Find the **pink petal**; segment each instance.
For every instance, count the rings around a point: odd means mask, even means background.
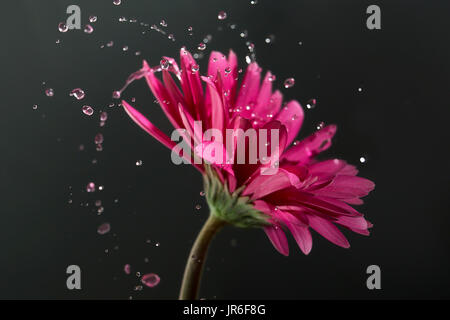
[[[307,255],[309,254],[312,248],[312,238],[307,226],[304,225],[293,216],[290,213],[280,212],[281,217],[283,222],[287,227],[290,231],[297,243],[302,252]]]
[[[284,154],[283,159],[293,162],[299,162],[306,163],[310,161],[310,159],[319,153],[328,149],[331,145],[331,140],[334,135],[336,131],[336,125],[329,125],[318,131],[307,138],[303,140],[296,145],[288,149]]]
[[[264,230],[269,239],[278,252],[286,256],[290,255],[289,254],[289,249],[287,239],[282,229],[278,226],[267,226],[269,227],[264,227]]]
[[[252,103],[256,103],[259,91],[260,81],[260,76],[261,70],[257,63],[253,61],[248,67],[239,91],[238,97],[236,101],[236,106],[240,107],[244,109],[248,105]]]
[[[168,148],[171,149],[176,145],[174,141],[170,140],[165,134],[156,127],[145,117],[130,105],[126,101],[122,100],[122,104],[125,110],[135,123],[136,123],[143,129],[164,145]]]
[[[276,116],[275,119],[279,121],[286,126],[287,132],[288,134],[287,145],[289,145],[293,142],[301,128],[303,121],[304,117],[304,113],[302,108],[298,102],[294,100],[289,102]]]
[[[309,223],[311,227],[325,238],[331,242],[335,244],[344,248],[349,248],[350,244],[346,238],[339,230],[334,224],[327,220],[313,215],[308,216]]]
[[[277,173],[273,175],[259,175],[249,183],[241,195],[252,195],[252,199],[258,199],[263,197],[266,195],[274,192],[288,187],[293,186],[299,183],[299,178],[294,174],[280,168]]]

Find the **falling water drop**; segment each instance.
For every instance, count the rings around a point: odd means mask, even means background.
[[[121,92],[116,90],[117,91],[113,91],[112,96],[114,99],[120,99],[121,95]]]
[[[95,136],[94,140],[95,144],[99,145],[99,144],[103,143],[104,139],[103,135],[100,133],[99,133]]]
[[[152,273],[150,273],[142,276],[141,281],[146,286],[151,288],[156,286],[158,285],[160,281],[160,277],[156,274]]]
[[[317,130],[319,130],[323,128],[324,128],[325,124],[324,122],[319,122],[316,127]]]
[[[160,22],[160,25],[164,27],[167,27],[167,23],[163,18]]]
[[[91,23],[95,23],[97,20],[97,16],[93,15],[92,14],[89,18],[89,20]]]
[[[98,234],[103,235],[107,233],[111,230],[110,224],[108,223],[104,223],[100,225],[97,229]]]
[[[94,111],[92,107],[87,105],[84,105],[82,108],[82,112],[87,115],[90,116],[94,113]]]
[[[198,203],[195,207],[196,210],[200,210],[201,209],[201,205],[199,204]]]
[[[63,33],[67,32],[69,29],[67,25],[65,23],[61,22],[58,25],[58,30]]]
[[[362,163],[365,163],[366,162],[366,158],[363,156],[361,156],[359,160],[361,164]]]
[[[306,104],[307,109],[311,109],[315,108],[315,107],[317,103],[316,99],[310,99]]]
[[[224,11],[220,11],[218,14],[218,19],[221,20],[225,20],[227,17],[227,13]]]
[[[121,4],[121,0],[113,0],[113,4],[117,6]]]
[[[88,25],[85,25],[84,30],[85,33],[90,34],[94,31],[94,29],[90,24],[86,24]]]
[[[294,86],[295,84],[295,79],[293,78],[289,78],[285,80],[284,83],[284,87],[286,88],[290,88]]]
[[[202,43],[199,44],[197,48],[202,51],[206,49],[206,44],[202,42]]]
[[[90,193],[93,192],[95,192],[95,183],[93,182],[89,182],[86,187],[86,191]]]
[[[72,90],[69,95],[74,97],[78,100],[80,100],[84,98],[85,97],[85,93],[83,89],[79,88],[76,88]]]
[[[130,264],[125,264],[124,267],[124,271],[126,275],[127,273],[127,275],[131,273],[131,268]]]
[[[100,121],[106,121],[108,119],[108,115],[107,112],[101,112],[100,115]]]
[[[137,165],[135,166],[142,166],[143,165],[143,161],[141,160],[137,160],[135,164]]]
[[[36,105],[35,103],[32,107],[33,110],[36,110],[38,107],[37,103]]]
[[[54,95],[54,90],[51,88],[49,88],[45,90],[45,92],[46,96],[51,97],[55,96]]]

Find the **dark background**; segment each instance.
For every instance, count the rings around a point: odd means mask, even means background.
[[[202,189],[201,177],[192,167],[172,165],[170,152],[135,125],[120,107],[110,107],[112,91],[121,87],[129,74],[139,69],[143,58],[155,66],[163,55],[178,57],[179,48],[184,45],[194,52],[197,45],[208,33],[213,36],[205,51],[233,49],[239,56],[241,66],[245,66],[246,40],[255,43],[257,60],[264,69],[270,69],[277,77],[276,86],[282,88],[283,79],[293,76],[297,80],[294,88],[282,90],[286,99],[298,99],[303,105],[311,98],[318,98],[317,108],[307,111],[300,139],[313,132],[318,122],[336,123],[339,129],[333,146],[325,156],[339,156],[359,166],[361,175],[375,181],[377,186],[361,209],[374,225],[371,237],[366,237],[346,232],[352,246],[347,250],[335,246],[315,233],[312,253],[305,257],[290,238],[291,255],[285,258],[274,250],[262,231],[225,228],[212,244],[200,296],[207,299],[240,298],[273,298],[277,299],[334,298],[390,299],[395,298],[450,298],[450,277],[448,179],[449,1],[354,1],[314,0],[277,1],[261,0],[254,6],[249,1],[201,0],[196,1],[122,0],[122,6],[113,6],[112,0],[92,1],[11,1],[2,1],[1,38],[1,101],[0,298],[66,299],[79,298],[157,299],[177,297],[185,261],[195,236],[208,214],[205,201],[199,194]],[[136,96],[135,106],[166,132],[172,131],[143,80],[132,84],[123,95],[128,100]],[[91,13],[99,16],[89,36],[81,31],[58,32],[57,24],[66,19],[65,9],[70,4],[78,4],[81,8],[83,26]],[[65,270],[70,263],[80,265],[82,272],[82,291],[67,291]],[[371,3],[381,6],[382,30],[369,31],[366,27],[366,9]],[[382,273],[382,289],[371,291],[366,288],[366,267],[372,264],[380,265]],[[160,274],[161,282],[157,287],[134,291],[139,282],[135,272]],[[177,41],[172,41],[138,23],[158,24],[164,18]],[[82,87],[88,95],[78,102],[67,94],[75,87]],[[93,139],[101,131],[105,138],[103,152],[96,152]],[[106,187],[102,192],[85,193],[85,185],[91,181]],[[111,222],[112,231],[100,237],[96,231],[98,224]],[[89,118],[80,112],[83,104],[93,105],[96,114]],[[105,127],[99,128],[98,113],[101,109],[109,114]],[[102,199],[105,210],[99,217],[95,212],[94,202]],[[138,19],[137,23],[119,23],[119,16]],[[222,9],[229,14],[225,21],[217,21],[217,14]],[[125,275],[122,266],[128,262],[132,267],[132,275]],[[43,90],[54,87],[55,97],[46,97]],[[273,43],[267,45],[264,40],[270,34],[275,35]],[[194,36],[187,36],[187,26],[194,26]],[[101,49],[110,39],[114,41],[114,47]],[[238,34],[248,29],[248,38],[242,39]],[[361,156],[368,158],[365,164],[358,163]],[[143,160],[143,167],[135,166],[136,160]],[[199,63],[205,71],[206,58]],[[236,31],[229,28],[231,23],[237,24]]]

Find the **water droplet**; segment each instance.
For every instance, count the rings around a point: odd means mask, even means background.
[[[84,105],[82,108],[82,112],[87,115],[90,116],[94,113],[94,111],[92,107],[87,105]]]
[[[120,99],[121,95],[121,92],[116,90],[117,91],[113,91],[112,96],[114,99]]]
[[[200,194],[200,196],[204,197],[205,196],[205,192],[203,191],[201,191]]]
[[[92,14],[89,18],[89,20],[92,24],[93,23],[97,21],[97,16],[93,15]]]
[[[221,20],[225,20],[227,17],[227,13],[224,11],[220,11],[218,14],[218,19]]]
[[[241,32],[240,35],[241,38],[246,38],[248,36],[248,32],[249,31],[245,30]]]
[[[295,84],[295,79],[293,78],[289,78],[285,80],[284,83],[284,87],[286,88],[290,88],[294,86]]]
[[[363,91],[362,87],[359,87],[358,90],[358,92],[362,92]]]
[[[201,209],[201,205],[199,204],[198,203],[195,207],[196,210],[200,210]]]
[[[134,287],[135,292],[136,291],[140,291],[143,290],[143,286],[142,285],[138,285]]]
[[[124,51],[128,51],[129,47],[127,46],[125,46],[121,49]]]
[[[95,144],[98,144],[96,145],[103,143],[104,139],[103,135],[100,133],[99,133],[95,136],[94,140]]]
[[[315,108],[317,102],[316,99],[310,99],[306,104],[307,109],[311,109]]]
[[[111,228],[109,223],[104,223],[100,225],[97,229],[97,233],[101,235],[103,235],[109,232]]]
[[[63,33],[67,32],[69,29],[67,25],[65,23],[61,22],[58,25],[58,30]]]
[[[259,2],[256,0],[252,0],[249,2],[253,5],[255,5]]]
[[[197,48],[202,51],[206,49],[206,44],[204,43],[200,43]]]
[[[86,187],[86,191],[90,193],[93,192],[95,192],[95,183],[93,182],[89,182]]]
[[[160,277],[156,274],[152,273],[150,273],[142,276],[141,282],[148,287],[152,288],[158,285],[160,281]]]
[[[108,116],[107,112],[101,112],[100,115],[100,121],[106,121],[108,117]]]
[[[167,27],[167,23],[163,18],[160,22],[160,25],[164,27]]]
[[[49,88],[45,90],[45,92],[46,96],[51,97],[55,96],[54,95],[54,90],[51,88]]]
[[[175,38],[173,34],[169,34],[168,37],[169,40],[175,41]]]
[[[119,17],[118,21],[119,19],[119,22],[126,22],[127,20],[127,18],[123,16]]]
[[[94,29],[90,24],[86,24],[88,25],[85,25],[84,30],[85,33],[90,34],[94,31]]]
[[[111,47],[115,44],[114,43],[113,41],[109,41],[106,45],[107,47]]]
[[[190,25],[187,29],[189,37],[190,36],[194,35],[193,34],[193,27],[191,26]]]
[[[276,76],[272,74],[268,77],[268,79],[270,82],[274,82],[276,80]]]
[[[78,100],[80,100],[84,98],[85,97],[85,93],[83,89],[79,88],[76,88],[71,91],[69,95],[74,97]]]
[[[36,110],[38,107],[37,103],[36,105],[35,103],[32,107],[33,110]]]
[[[125,264],[124,267],[124,271],[126,275],[127,273],[127,275],[131,273],[131,268],[130,264]]]
[[[361,164],[362,163],[365,163],[366,162],[366,158],[362,156],[361,156],[359,160]]]
[[[168,60],[164,58],[162,60],[161,58],[160,65],[163,70],[167,70],[169,68],[170,64]]]
[[[98,188],[99,192],[100,191],[104,190],[104,186],[102,185],[101,184]]]
[[[246,56],[245,59],[247,64],[250,64],[252,61],[250,57],[251,56]]]
[[[97,215],[101,215],[104,211],[104,207],[103,206],[99,206],[101,207],[98,207],[97,211]]]
[[[325,125],[325,123],[323,122],[319,122],[316,127],[317,131],[318,130],[322,129]]]
[[[160,243],[158,242],[154,244],[156,245],[154,246],[159,247],[160,245]]]
[[[302,43],[304,42],[300,41],[299,40],[298,45],[302,46],[304,44]]]
[[[199,71],[199,66],[196,64],[192,66],[191,69],[192,73],[194,74]]]
[[[117,6],[121,4],[121,0],[113,0],[113,4]]]
[[[136,162],[136,166],[142,166],[143,165],[143,161],[141,160],[137,160]]]
[[[140,272],[136,272],[136,276],[139,277],[141,277],[141,273]]]

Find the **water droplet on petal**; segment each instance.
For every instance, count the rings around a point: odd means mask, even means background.
[[[80,100],[84,98],[85,97],[85,93],[83,89],[79,88],[76,88],[71,91],[69,95],[74,97],[78,100]]]
[[[87,115],[90,116],[94,113],[94,111],[92,107],[87,105],[84,105],[82,108],[82,112]]]
[[[93,192],[95,192],[95,183],[93,182],[89,182],[86,187],[86,191],[90,193]]]
[[[191,69],[192,73],[194,74],[199,71],[199,66],[196,64],[192,66]]]
[[[111,228],[109,223],[104,223],[100,225],[97,229],[98,234],[103,235],[109,232]]]
[[[141,281],[146,286],[151,288],[156,286],[158,285],[160,281],[160,277],[156,274],[152,273],[150,273],[142,276]]]
[[[168,60],[164,58],[162,60],[161,58],[160,65],[163,70],[167,70],[169,68],[170,64]]]
[[[218,14],[218,19],[221,20],[225,20],[227,17],[227,13],[224,11],[220,11]]]
[[[290,88],[294,86],[295,84],[295,79],[293,78],[289,78],[285,80],[284,83],[284,87],[286,88]]]
[[[69,29],[67,25],[65,23],[61,22],[58,25],[58,30],[63,33],[67,32]]]

